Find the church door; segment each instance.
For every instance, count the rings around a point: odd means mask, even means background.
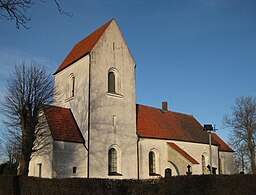
[[[171,177],[172,175],[172,170],[170,168],[166,168],[168,169],[165,169],[165,177]]]

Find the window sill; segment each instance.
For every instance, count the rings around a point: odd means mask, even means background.
[[[71,97],[67,98],[66,97],[65,102],[66,102],[70,101],[74,99],[74,96]]]
[[[162,176],[160,174],[154,173],[150,173],[149,176]]]
[[[115,93],[107,92],[107,95],[120,98],[123,98],[123,95]]]
[[[109,172],[108,175],[111,176],[122,176],[122,174],[114,172]]]

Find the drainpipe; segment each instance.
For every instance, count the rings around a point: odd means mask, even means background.
[[[90,148],[90,134],[91,122],[90,124],[91,120],[90,112],[91,104],[90,106],[91,99],[91,95],[90,97],[91,91],[91,53],[87,53],[89,54],[89,65],[88,78],[89,76],[88,81],[88,135],[87,133],[88,139],[87,137],[88,141],[88,150],[87,167],[87,178],[91,177],[90,176]]]
[[[221,167],[220,162],[220,157],[219,152],[220,146],[218,144],[218,154],[217,152],[218,156],[217,154],[218,162],[218,168],[219,172],[218,170],[220,176],[221,173],[220,172],[220,165]]]
[[[209,147],[210,161],[210,174],[213,174],[212,169],[213,171],[212,166],[212,145],[211,141],[212,143],[211,135],[211,131],[209,131]]]
[[[140,171],[140,167],[139,169],[140,165],[139,152],[139,145],[140,137],[137,135],[138,136],[137,141],[137,178],[139,181],[140,177],[140,172],[139,174]]]
[[[140,137],[138,133],[136,132],[137,138],[137,178],[139,181],[140,177],[140,159],[139,152],[140,154],[139,148],[140,150],[139,145]],[[138,118],[137,113],[137,106],[135,102],[135,108],[136,120],[135,125],[136,123],[136,129],[135,127],[136,131],[137,131],[137,116]],[[135,82],[136,74],[136,69],[137,65],[135,63],[134,66],[134,80]],[[135,85],[134,88],[135,90]]]

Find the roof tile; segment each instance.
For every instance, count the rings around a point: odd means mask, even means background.
[[[193,142],[200,143],[209,143],[208,133],[204,131],[202,125],[191,115],[168,111],[163,111],[160,109],[137,104],[137,132],[139,136],[149,138],[168,139]],[[213,145],[219,145],[213,139]]]
[[[92,50],[102,35],[110,24],[114,19],[111,20],[99,28],[95,31],[79,42],[74,46],[68,55],[64,60],[60,66],[58,68],[54,74],[56,74],[67,67],[71,64],[85,55]]]
[[[222,151],[231,152],[235,152],[220,138],[217,134],[213,133],[211,134],[213,139],[217,142],[219,146],[219,150]]]
[[[72,113],[70,109],[59,107],[47,105],[46,104],[43,108],[44,113],[50,129],[52,136],[54,140],[63,141],[73,142],[80,143],[84,143],[84,140],[82,135],[77,125]]]
[[[199,164],[196,160],[187,153],[182,149],[174,143],[170,142],[167,142],[167,144],[179,153],[193,164]]]

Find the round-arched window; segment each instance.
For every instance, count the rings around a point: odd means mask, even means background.
[[[116,69],[112,67],[112,68],[109,69],[108,74],[108,92],[111,93],[116,94],[120,94],[120,90],[121,86],[119,73]]]

